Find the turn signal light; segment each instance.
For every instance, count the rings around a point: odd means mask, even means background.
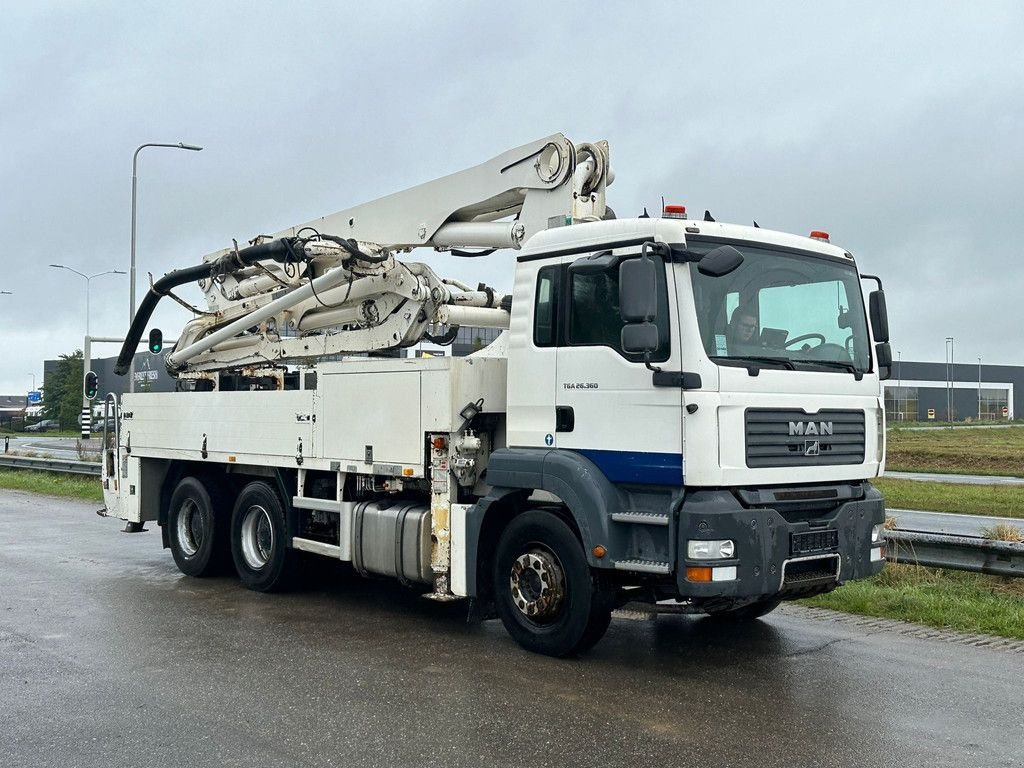
[[[432,447],[437,450],[440,450],[444,448],[446,443],[445,438],[440,436],[434,438],[432,442]]]
[[[707,566],[687,566],[687,580],[694,582],[712,582],[712,568]]]
[[[607,551],[606,548],[601,545],[596,545],[592,551],[594,556],[599,559],[604,557]]]

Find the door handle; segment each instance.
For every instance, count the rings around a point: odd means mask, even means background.
[[[572,432],[574,429],[574,409],[570,406],[556,406],[556,432]]]

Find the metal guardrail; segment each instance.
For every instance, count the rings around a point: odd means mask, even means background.
[[[9,454],[0,454],[0,467],[46,471],[75,474],[99,477],[101,473],[101,465],[97,462],[91,462],[53,458],[28,457]]]
[[[1024,577],[1024,544],[991,540],[982,538],[893,529],[885,531],[886,559],[890,562],[915,564],[934,568],[960,570],[1001,576]],[[38,470],[96,476],[101,475],[101,464],[90,462],[0,454],[0,467]]]
[[[1024,544],[980,538],[933,533],[892,530],[888,530],[883,533],[886,540],[886,558],[888,562],[907,563],[937,568],[959,570],[1002,576],[1024,577]]]

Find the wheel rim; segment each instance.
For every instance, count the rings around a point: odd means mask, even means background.
[[[177,518],[176,536],[179,548],[186,557],[192,557],[197,553],[206,537],[206,528],[204,518],[194,500],[186,499],[180,507]]]
[[[564,606],[566,594],[564,570],[557,556],[547,548],[537,545],[515,558],[513,562],[510,575],[510,587],[513,604],[526,619],[538,624],[548,624],[555,620],[560,614]]]
[[[241,529],[241,547],[243,556],[247,565],[254,570],[262,569],[270,561],[274,546],[274,532],[269,513],[265,508],[259,505],[253,505],[248,508],[243,519]]]

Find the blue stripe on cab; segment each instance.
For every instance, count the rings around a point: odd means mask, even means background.
[[[683,485],[683,463],[682,454],[582,449],[573,449],[594,463],[611,482],[678,486]]]

